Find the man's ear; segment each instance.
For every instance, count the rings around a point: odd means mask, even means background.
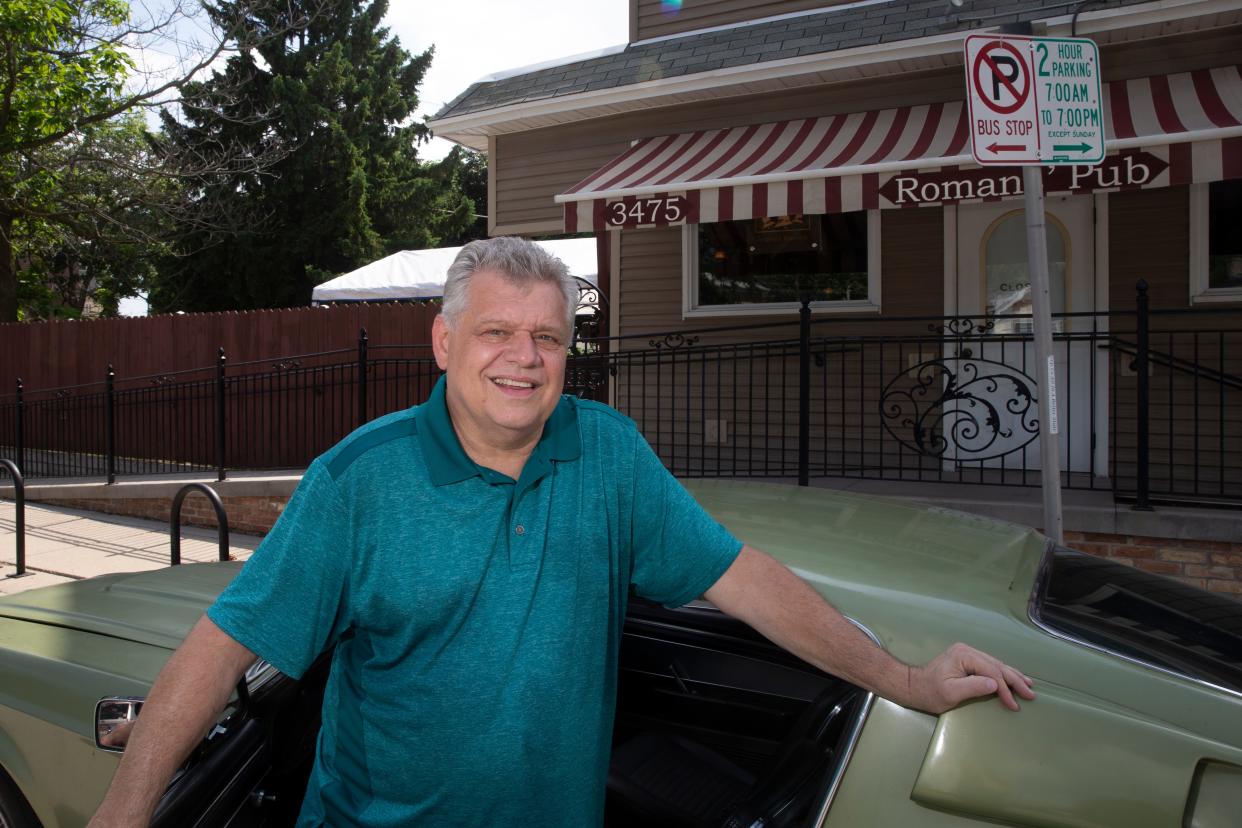
[[[431,336],[433,351],[438,367],[442,370],[448,370],[448,340],[451,333],[450,329],[442,313],[434,318]]]

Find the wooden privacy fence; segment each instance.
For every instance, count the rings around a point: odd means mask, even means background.
[[[16,380],[21,377],[27,390],[62,388],[102,382],[110,364],[120,377],[163,375],[213,365],[219,347],[223,347],[231,363],[281,359],[291,354],[313,354],[354,347],[360,328],[367,328],[374,343],[428,343],[439,300],[415,303],[359,303],[289,309],[165,315],[151,317],[0,324],[0,396],[14,393]]]
[[[353,347],[273,359],[231,362],[221,346],[213,366],[132,377],[120,376],[108,365],[104,381],[50,389],[28,390],[19,382],[14,394],[0,395],[0,456],[13,457],[27,478],[103,476],[113,483],[118,475],[155,474],[214,469],[223,480],[227,469],[299,469],[360,425],[386,413],[425,401],[440,374],[429,345],[371,344],[365,328],[356,333]]]

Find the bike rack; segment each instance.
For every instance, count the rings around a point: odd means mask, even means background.
[[[181,543],[181,508],[186,497],[193,491],[198,491],[204,494],[212,504],[217,518],[218,528],[218,537],[219,561],[229,561],[229,528],[225,508],[218,494],[206,484],[197,482],[187,484],[178,491],[172,503],[170,521],[170,565],[180,565],[181,561],[180,547]]]
[[[16,510],[15,526],[16,530],[16,573],[10,577],[20,577],[30,574],[25,571],[25,560],[24,479],[17,466],[13,461],[6,459],[0,459],[0,465],[7,469],[13,481]]]

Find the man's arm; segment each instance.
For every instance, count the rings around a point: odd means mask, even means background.
[[[1013,710],[1019,709],[1014,693],[1025,699],[1034,699],[1030,679],[992,657],[958,643],[924,666],[914,667],[903,664],[874,643],[786,567],[764,553],[745,545],[736,560],[707,592],[705,597],[724,612],[746,622],[766,637],[815,666],[902,705],[938,714],[968,699],[996,693],[1003,704]]]
[[[239,680],[256,656],[203,616],[160,673],[134,727],[121,762],[104,801],[89,824],[90,828],[130,828],[147,825],[174,772],[214,724]]]

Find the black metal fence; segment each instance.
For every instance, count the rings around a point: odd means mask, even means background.
[[[16,393],[0,400],[0,456],[14,458],[27,479],[104,477],[112,483],[118,476],[213,471],[223,480],[228,469],[301,469],[354,428],[378,416],[424,401],[439,374],[427,345],[371,347],[363,330],[357,348],[230,365],[222,348],[213,367],[156,375],[121,378],[111,365],[101,383],[31,392],[18,380]]]
[[[797,478],[834,477],[1028,486],[1039,486],[1039,401],[1029,317],[814,319],[805,307],[798,319],[767,324],[576,341],[568,366],[567,391],[609,402],[634,419],[668,468],[680,476]],[[363,330],[355,348],[261,362],[229,364],[222,350],[211,368],[127,379],[110,371],[98,384],[34,392],[21,388],[0,400],[0,456],[16,459],[26,478],[116,476],[211,470],[300,468],[366,420],[425,401],[439,374],[428,345],[371,345]],[[1065,487],[1108,490],[1145,506],[1151,499],[1242,502],[1242,338],[1235,311],[1148,311],[1142,291],[1135,312],[1060,314],[1054,319],[1058,434]]]
[[[610,403],[634,419],[661,458],[676,475],[690,477],[848,478],[1025,486],[1041,485],[1038,384],[1030,316],[866,318],[814,321],[804,309],[800,321],[611,338],[605,355],[594,358],[598,379],[588,387],[608,388]],[[1147,311],[1144,289],[1133,312],[1059,314],[1054,318],[1057,429],[1063,487],[1106,490],[1145,507],[1153,499],[1242,503],[1242,335],[1236,310]]]

